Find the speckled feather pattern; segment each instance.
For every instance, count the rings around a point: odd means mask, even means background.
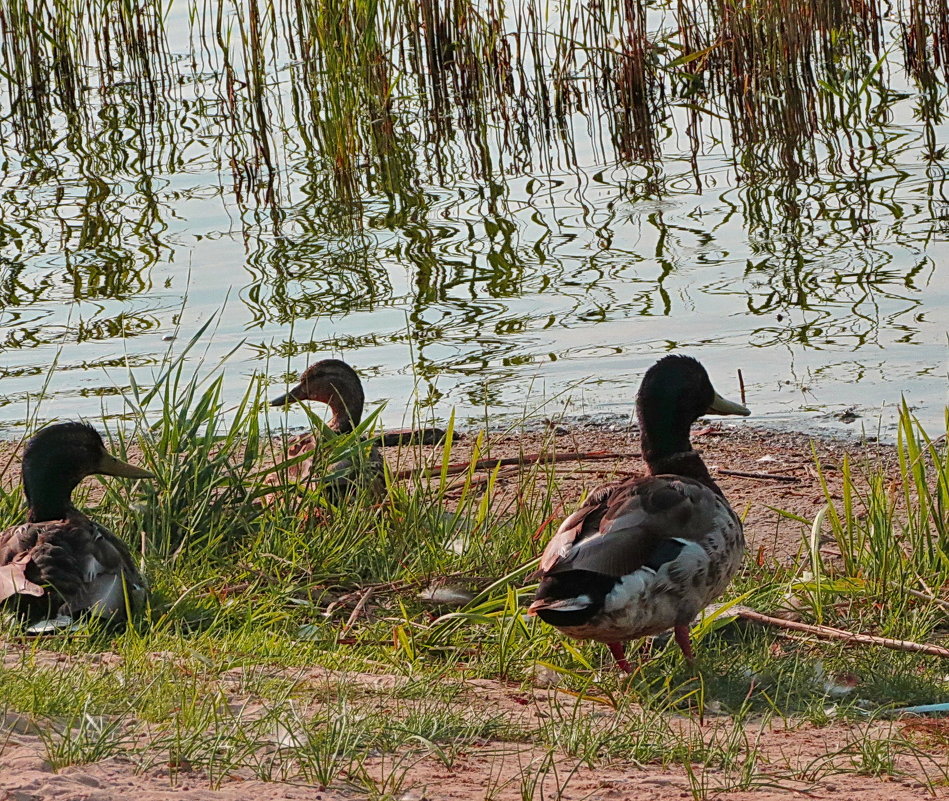
[[[125,617],[126,591],[133,610],[144,602],[146,592],[145,583],[136,568],[126,545],[107,529],[73,508],[65,519],[22,524],[0,533],[0,566],[9,564],[20,555],[30,553],[24,577],[47,590],[42,597],[17,596],[9,600],[32,620],[52,613],[74,615],[82,612],[121,617]]]
[[[605,597],[602,610],[582,626],[560,628],[568,636],[605,642],[616,642],[657,634],[676,625],[686,625],[706,606],[722,593],[740,566],[744,545],[741,525],[736,515],[720,497],[706,490],[709,497],[703,499],[712,507],[704,518],[708,524],[707,531],[696,540],[681,539],[682,547],[677,557],[661,565],[658,570],[644,566],[618,579],[614,587]],[[627,531],[631,536],[635,536],[635,531]]]
[[[364,460],[344,459],[325,466],[315,456],[320,445],[319,440],[311,434],[302,434],[289,439],[287,447],[287,460],[293,459],[306,453],[313,453],[312,457],[303,459],[287,468],[286,476],[304,485],[323,483],[328,496],[334,503],[358,486],[368,487],[371,495],[380,495],[384,490],[384,458],[379,447],[374,444],[368,447]],[[281,472],[271,474],[268,480],[271,484],[282,484],[284,479]]]
[[[648,476],[603,489],[565,520],[549,544],[541,560],[542,580],[534,607],[536,613],[570,637],[615,643],[654,634],[678,625],[686,625],[703,608],[722,593],[740,566],[744,545],[741,522],[722,496],[704,483],[680,476]],[[595,592],[555,600],[547,596],[558,581],[590,574],[609,579],[609,588],[599,598]],[[558,625],[558,609],[570,609],[576,615],[585,608],[590,614],[577,625]]]

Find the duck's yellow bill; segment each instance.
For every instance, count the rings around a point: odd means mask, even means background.
[[[120,460],[105,452],[100,460],[97,472],[101,474],[131,478],[154,478],[153,474],[143,469]]]
[[[750,410],[743,405],[723,398],[715,392],[714,400],[707,411],[708,414],[729,415],[736,415],[747,416],[751,414]]]

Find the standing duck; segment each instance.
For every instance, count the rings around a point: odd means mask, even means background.
[[[704,414],[749,415],[747,407],[721,398],[714,390],[704,367],[694,358],[670,354],[647,370],[637,396],[637,410],[646,475],[600,489],[563,522],[541,556],[537,594],[528,611],[571,637],[606,643],[621,670],[632,672],[623,650],[626,641],[671,629],[687,661],[694,661],[689,635],[689,621],[724,591],[741,564],[744,542],[741,522],[708,472],[700,455],[692,447],[689,436],[691,424]]]
[[[152,474],[109,455],[97,430],[83,423],[69,422],[46,426],[28,441],[22,458],[22,481],[28,505],[28,522],[0,532],[0,603],[32,622],[47,620],[31,630],[41,632],[69,625],[74,617],[87,613],[109,620],[121,620],[144,604],[146,594],[145,583],[134,564],[128,547],[107,529],[81,512],[72,504],[72,491],[86,476],[98,474],[135,478],[152,478]]]
[[[271,406],[282,407],[298,401],[317,401],[328,405],[333,416],[326,426],[336,434],[348,434],[358,426],[362,418],[364,403],[364,391],[358,374],[346,363],[337,359],[324,359],[309,366],[301,375],[298,384],[285,394],[271,401]],[[316,480],[324,484],[327,498],[336,504],[357,486],[366,486],[372,494],[380,495],[384,487],[384,462],[379,446],[371,444],[367,453],[361,450],[352,457],[340,460],[324,468],[315,455],[291,466],[288,471],[292,477],[305,483]],[[319,444],[311,433],[293,437],[288,446],[287,455],[290,459],[309,451],[315,451]],[[325,476],[316,476],[318,468],[326,469]]]

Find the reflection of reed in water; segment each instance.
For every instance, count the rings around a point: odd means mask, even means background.
[[[684,52],[677,60],[682,89],[695,127],[701,125],[700,115],[723,118],[731,134],[736,166],[747,181],[776,175],[794,180],[814,177],[819,162],[814,153],[814,139],[818,134],[831,135],[841,126],[836,97],[847,88],[856,90],[871,70],[880,50],[881,11],[874,2],[856,4],[838,0],[816,3],[805,0],[766,0],[760,3],[706,2],[688,0],[680,5]]]
[[[915,83],[931,172],[919,194],[935,205],[944,181],[935,129],[946,101],[945,87],[931,77],[946,68],[949,37],[939,17],[946,0],[905,0],[900,35],[885,42],[880,3],[800,0],[648,2],[644,0],[565,0],[553,12],[543,0],[429,0],[371,3],[364,0],[176,0],[176,7],[193,9],[173,27],[160,2],[8,0],[0,14],[0,147],[20,185],[0,199],[0,293],[27,304],[45,296],[51,284],[23,277],[22,264],[43,265],[64,273],[75,296],[124,298],[149,290],[151,266],[172,256],[169,234],[182,203],[211,187],[236,214],[250,276],[242,297],[257,325],[396,306],[409,328],[375,335],[417,342],[422,372],[516,364],[537,355],[514,339],[551,325],[570,327],[637,315],[670,315],[677,301],[670,289],[687,253],[658,200],[679,192],[691,159],[691,180],[685,194],[714,187],[717,177],[699,167],[709,153],[732,162],[741,188],[725,196],[786,294],[772,301],[743,286],[753,311],[828,303],[849,292],[800,275],[794,261],[819,255],[809,238],[822,227],[834,234],[881,212],[896,214],[903,140],[890,134],[897,94],[887,69],[902,57]],[[617,236],[631,206],[658,235],[649,265]],[[875,263],[852,269],[850,286],[898,296],[890,269]],[[556,312],[515,302],[556,292]],[[481,354],[467,360],[443,352],[476,341]],[[853,290],[851,303],[872,305],[875,296]],[[870,178],[883,172],[892,178],[884,187]],[[831,205],[845,197],[849,218]]]
[[[908,0],[908,11],[902,3],[898,8],[903,35],[904,62],[908,70],[920,81],[931,84],[938,79],[937,75],[941,71],[943,83],[949,82],[949,2],[945,0]]]
[[[327,235],[311,228],[304,234],[291,235],[273,239],[262,237],[250,241],[252,248],[246,258],[246,268],[252,276],[249,290],[243,296],[244,303],[251,313],[253,324],[259,326],[275,322],[283,324],[369,310],[392,299],[391,282],[388,272],[380,262],[370,236],[358,236],[334,241]]]
[[[181,114],[198,99],[214,122],[199,132],[213,135],[216,166],[232,174],[234,191],[242,205],[287,205],[286,170],[319,171],[332,177],[332,199],[357,204],[368,194],[417,197],[419,175],[429,182],[451,181],[461,164],[472,178],[497,176],[499,170],[529,171],[549,159],[552,147],[571,159],[578,118],[586,122],[595,147],[614,146],[604,157],[651,165],[662,158],[659,139],[667,135],[672,107],[684,108],[695,125],[718,118],[726,123],[738,164],[749,175],[779,170],[802,176],[813,169],[813,154],[800,148],[813,137],[848,122],[847,105],[868,91],[881,50],[883,12],[878,2],[776,0],[754,3],[687,1],[654,10],[646,0],[569,0],[554,11],[539,0],[510,4],[464,0],[302,2],[298,0],[194,0],[187,41],[178,33],[173,58],[163,3],[149,0],[119,10],[114,2],[10,0],[0,19],[6,87],[4,108],[21,153],[47,152],[66,121],[72,140],[94,142],[99,108],[123,109],[130,139],[157,150],[139,156],[151,166],[175,170],[173,143],[182,138]],[[944,0],[907,0],[899,5],[903,34],[898,40],[907,70],[918,79],[949,68],[949,37]]]
[[[168,50],[159,2],[138,3],[124,15],[106,1],[49,3],[9,0],[0,13],[0,75],[0,149],[13,176],[22,171],[26,177],[0,201],[0,226],[16,245],[18,261],[59,265],[74,298],[123,298],[150,290],[149,268],[170,253],[161,236],[165,228],[164,180],[157,176],[179,161],[174,108],[175,67]],[[8,304],[32,303],[49,290],[17,280],[15,291],[5,292]]]

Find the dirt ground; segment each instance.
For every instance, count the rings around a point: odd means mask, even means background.
[[[105,801],[133,797],[141,801],[164,801],[168,799],[277,801],[281,799],[315,799],[325,801],[376,798],[403,801],[477,801],[489,798],[499,801],[517,801],[536,778],[529,798],[588,799],[592,801],[647,801],[694,798],[697,787],[705,789],[705,797],[727,801],[777,801],[794,798],[875,801],[913,801],[924,798],[949,798],[949,790],[938,787],[932,792],[912,778],[879,778],[856,774],[847,745],[855,740],[850,726],[774,725],[764,729],[752,723],[744,732],[760,751],[751,790],[720,790],[735,784],[735,776],[694,764],[692,782],[681,767],[618,761],[591,769],[563,756],[551,765],[540,749],[521,743],[487,741],[466,748],[448,765],[432,756],[405,754],[370,757],[367,771],[381,782],[397,768],[398,781],[388,794],[371,796],[362,790],[325,790],[316,786],[260,781],[244,768],[233,772],[212,790],[202,774],[180,768],[173,773],[161,760],[147,768],[118,757],[53,772],[43,758],[45,749],[27,721],[8,715],[0,776],[0,800],[7,801],[54,799],[61,801]],[[502,711],[514,722],[537,726],[548,713],[548,690],[537,689],[527,696],[518,687],[484,679],[468,680],[465,703],[492,716]],[[391,688],[404,678],[350,673],[346,682],[365,684],[368,691]],[[898,756],[895,767],[909,776],[920,776],[932,763]],[[311,681],[315,689],[340,677],[315,667],[301,681]],[[702,726],[704,738],[713,738],[730,724],[725,719],[707,718]],[[882,738],[908,724],[873,724],[873,734]],[[611,711],[591,703],[587,715],[611,715]],[[699,724],[682,719],[683,727]]]
[[[768,801],[792,798],[876,801],[913,801],[926,797],[949,798],[949,789],[939,786],[932,792],[914,779],[876,778],[849,772],[846,744],[854,739],[854,727],[838,723],[818,728],[788,721],[781,725],[746,733],[758,744],[763,761],[757,771],[775,777],[774,784],[736,792],[715,790],[735,783],[718,771],[695,766],[691,782],[683,767],[616,763],[591,769],[566,758],[545,766],[542,751],[521,743],[485,742],[465,749],[449,767],[432,757],[404,756],[402,766],[408,766],[401,783],[386,797],[398,801],[474,801],[487,798],[520,799],[525,791],[524,777],[534,771],[541,777],[531,797],[635,801],[692,798],[698,781],[709,797],[731,801]],[[739,424],[697,427],[692,438],[736,511],[744,515],[749,554],[760,562],[794,560],[800,552],[804,525],[781,516],[778,507],[810,520],[825,502],[811,449],[815,450],[833,492],[840,488],[843,454],[850,453],[858,464],[869,458],[891,470],[895,460],[892,448],[813,439],[806,435],[764,431]],[[202,775],[181,770],[172,781],[167,765],[144,767],[119,758],[53,771],[44,759],[45,748],[32,723],[10,713],[0,724],[0,801],[33,801],[37,799],[88,801],[135,797],[139,801],[171,799],[318,799],[322,801],[369,797],[364,791],[329,791],[314,787],[262,781],[240,771],[212,790]],[[578,427],[511,436],[494,435],[487,443],[492,458],[554,450],[558,453],[615,454],[606,460],[590,456],[557,464],[558,486],[565,515],[584,491],[641,469],[636,432],[599,427]],[[526,695],[518,686],[474,678],[465,684],[470,703],[492,714],[506,709],[513,721],[545,715],[545,695],[557,690],[538,688]],[[386,457],[393,470],[411,468],[428,449],[387,449]],[[396,676],[357,674],[346,679],[380,687],[402,681]],[[0,470],[10,461],[4,482],[17,481],[12,445],[0,446]],[[515,466],[502,470],[499,501],[517,486]],[[921,776],[925,765],[899,756],[895,767],[908,776]],[[469,456],[474,438],[470,434],[456,445],[451,459],[461,463]],[[390,769],[399,755],[371,759],[371,771]],[[891,725],[897,732],[911,723],[874,723],[883,737]],[[727,721],[709,717],[703,725],[710,734]],[[313,667],[312,682],[327,681],[327,670]],[[829,770],[828,754],[840,751],[832,763],[843,770]],[[602,714],[591,704],[590,714]]]

